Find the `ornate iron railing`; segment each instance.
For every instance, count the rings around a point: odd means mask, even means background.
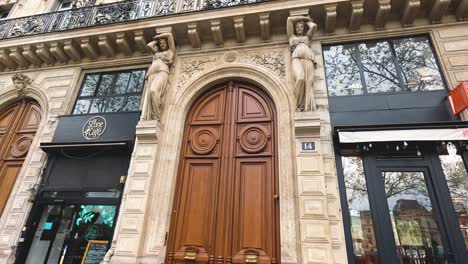
[[[116,23],[153,17],[163,16],[181,13],[234,6],[269,1],[271,0],[127,0],[109,4],[88,6],[62,11],[47,13],[31,16],[0,20],[0,39],[4,39],[23,36],[52,32],[56,32],[79,28]]]

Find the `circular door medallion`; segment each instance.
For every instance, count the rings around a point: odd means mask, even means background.
[[[210,128],[201,128],[194,130],[191,137],[190,138],[190,144],[192,149],[196,154],[203,155],[210,153],[214,148],[215,147],[218,140],[217,133],[216,129]]]
[[[252,126],[242,129],[240,136],[240,145],[243,151],[250,153],[257,153],[263,150],[267,146],[269,136],[264,128],[260,126]]]
[[[82,132],[83,137],[88,140],[94,140],[98,138],[105,132],[106,128],[106,119],[100,116],[96,116],[91,118],[87,121],[83,127]]]
[[[11,151],[11,155],[16,158],[19,158],[27,154],[28,151],[31,145],[33,140],[33,136],[31,135],[24,135],[20,137],[19,137],[16,141],[12,146]]]

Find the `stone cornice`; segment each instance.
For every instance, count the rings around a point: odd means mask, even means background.
[[[143,57],[147,55],[146,45],[158,30],[155,25],[160,29],[167,26],[173,26],[178,47],[181,52],[189,50],[212,50],[227,46],[233,49],[237,45],[247,46],[264,42],[276,42],[285,40],[285,26],[271,30],[271,25],[286,25],[287,13],[296,12],[309,13],[320,28],[313,38],[327,42],[345,37],[349,40],[375,34],[389,32],[422,30],[426,32],[431,27],[435,27],[434,23],[445,25],[461,22],[459,10],[465,8],[465,1],[460,1],[457,7],[452,7],[444,0],[433,1],[431,5],[424,5],[425,9],[421,9],[423,0],[400,1],[400,8],[392,8],[393,1],[383,0],[373,0],[369,1],[357,0],[324,1],[289,0],[286,5],[284,1],[271,1],[255,6],[240,6],[151,18],[109,25],[104,25],[86,28],[0,40],[0,71],[23,70],[62,65],[85,64],[95,61],[118,60],[128,57]],[[257,28],[258,35],[252,35],[252,28]]]

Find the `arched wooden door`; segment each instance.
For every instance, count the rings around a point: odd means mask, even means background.
[[[32,142],[41,119],[40,109],[36,102],[26,99],[17,102],[0,112],[0,217],[7,202],[12,189],[14,185],[18,174],[23,164],[24,160]]]
[[[187,117],[170,227],[166,258],[167,263],[278,263],[280,258],[279,237],[279,205],[277,181],[275,111],[272,103],[268,96],[259,89],[248,84],[231,82],[219,86],[197,100],[192,107]]]

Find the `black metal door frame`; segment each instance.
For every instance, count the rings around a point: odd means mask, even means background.
[[[385,171],[406,172],[424,172],[426,185],[433,208],[435,219],[438,225],[446,257],[450,263],[462,263],[466,258],[466,251],[456,217],[443,171],[435,149],[431,148],[425,150],[425,154],[419,158],[411,159],[397,158],[399,159],[392,159],[378,158],[376,154],[370,154],[368,153],[363,156],[363,164],[367,185],[369,200],[374,225],[374,229],[380,263],[385,264],[387,263],[392,264],[400,262],[397,252],[385,190],[383,179],[380,174]]]

